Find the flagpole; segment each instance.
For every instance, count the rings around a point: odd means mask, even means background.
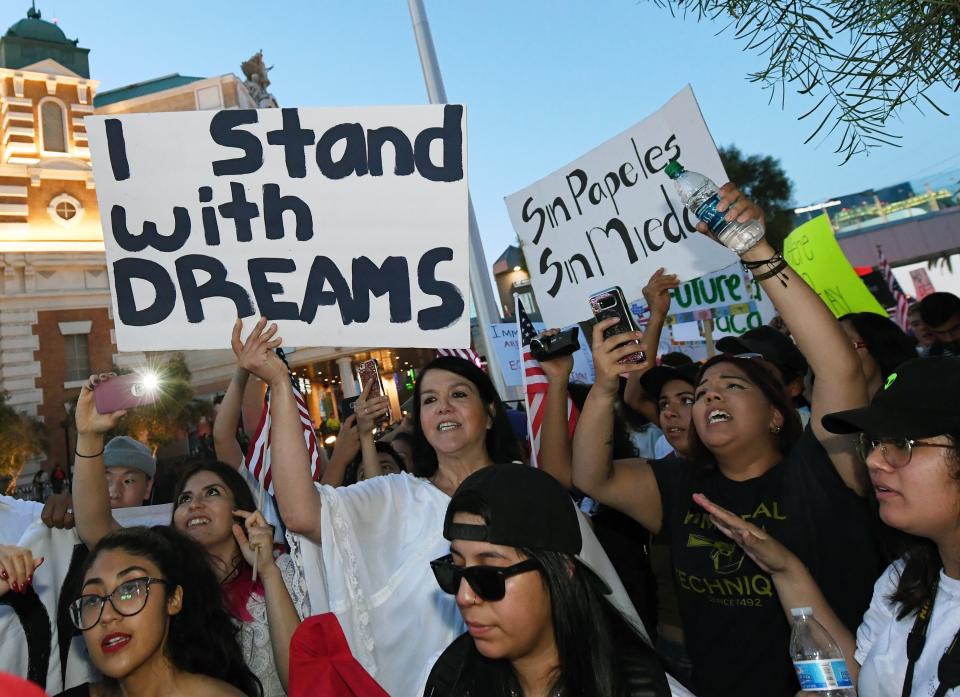
[[[523,351],[524,343],[522,329],[520,322],[520,298],[518,293],[514,293],[515,315],[517,326],[517,339],[520,365],[520,369],[522,380],[522,393],[524,404],[524,410],[526,417],[528,430],[527,431],[530,444],[531,465],[535,467],[539,467],[536,457],[537,454],[534,441],[533,430],[533,424],[531,416],[531,407],[528,390],[524,356]]]
[[[469,274],[471,294],[476,311],[479,327],[478,337],[480,352],[486,357],[489,375],[502,399],[508,396],[498,357],[488,339],[489,325],[500,322],[500,314],[490,281],[484,252],[472,201],[468,192],[469,250]],[[431,104],[446,104],[447,99],[426,13],[422,0],[407,0],[429,100]]]

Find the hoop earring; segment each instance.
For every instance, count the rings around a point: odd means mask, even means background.
[[[774,425],[770,430],[771,433],[775,435],[780,434],[783,428],[779,425]]]

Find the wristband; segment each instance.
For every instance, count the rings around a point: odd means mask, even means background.
[[[90,455],[81,454],[75,449],[75,456],[83,458],[90,459],[102,456],[106,449],[101,449],[101,451],[97,453]]]
[[[768,259],[756,261],[741,261],[743,267],[747,270],[754,272],[758,269],[765,266],[770,266],[768,270],[762,273],[754,275],[754,281],[758,282],[770,279],[776,276],[780,277],[781,284],[787,288],[786,278],[781,274],[789,265],[781,253],[777,252],[774,256]]]

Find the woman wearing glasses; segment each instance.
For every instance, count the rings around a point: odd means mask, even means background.
[[[221,463],[202,463],[187,470],[176,485],[171,526],[196,541],[204,551],[204,556],[220,583],[222,598],[240,627],[240,640],[247,663],[262,684],[265,697],[281,697],[286,693],[290,640],[302,617],[308,614],[308,603],[295,580],[296,572],[290,556],[273,557],[273,531],[257,510],[250,488],[235,468]],[[103,464],[103,433],[115,427],[125,412],[99,415],[94,404],[93,388],[110,379],[110,375],[98,375],[82,388],[76,409],[77,439],[73,486],[77,532],[88,548],[94,547],[100,539],[119,526],[110,514]]]
[[[872,537],[872,516],[865,498],[865,478],[851,443],[828,433],[819,422],[824,413],[863,406],[867,401],[864,379],[854,348],[829,309],[764,239],[742,257],[793,333],[799,348],[815,373],[811,426],[801,432],[799,419],[778,376],[760,355],[720,355],[706,362],[696,379],[687,460],[612,460],[608,444],[612,427],[612,405],[619,374],[647,371],[648,365],[623,365],[617,361],[632,352],[621,336],[603,340],[607,322],[596,325],[593,349],[597,377],[577,425],[573,446],[573,483],[586,494],[637,519],[646,529],[669,538],[681,617],[697,693],[709,697],[793,697],[799,687],[788,656],[789,626],[781,611],[770,576],[724,537],[692,499],[694,492],[704,492],[720,504],[778,536],[806,562],[849,626],[855,628],[866,608],[880,565]],[[721,189],[720,209],[741,222],[762,218],[762,212],[729,183]]]
[[[428,675],[423,697],[530,697],[534,696],[623,697],[690,695],[686,690],[667,675],[655,653],[607,599],[609,589],[580,556],[583,541],[576,511],[568,494],[558,482],[543,471],[519,464],[505,464],[480,470],[464,480],[449,503],[444,524],[444,537],[451,541],[449,555],[436,560],[431,564],[440,589],[454,597],[468,630],[438,657]]]
[[[876,584],[872,601],[855,635],[840,619],[801,560],[772,536],[701,496],[698,500],[720,529],[773,577],[783,610],[807,606],[840,644],[860,694],[875,697],[960,695],[960,430],[960,415],[953,404],[960,389],[960,359],[953,357],[918,359],[902,365],[875,397],[869,407],[825,416],[824,425],[834,433],[859,433],[860,445],[876,495],[881,521],[904,534],[905,554],[890,566]]]
[[[82,631],[91,660],[104,677],[101,683],[80,685],[61,693],[61,697],[106,697],[120,694],[130,697],[156,695],[222,697],[261,697],[261,684],[245,664],[237,639],[237,630],[222,601],[219,584],[200,545],[168,527],[118,529],[105,536],[92,551],[81,572],[82,588],[69,607],[72,623]]]

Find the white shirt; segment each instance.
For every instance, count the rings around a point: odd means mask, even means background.
[[[891,603],[889,597],[895,590],[905,561],[899,560],[887,569],[875,585],[874,596],[857,633],[856,660],[861,666],[858,683],[859,694],[864,697],[900,697],[907,667],[906,640],[915,620],[915,613],[897,621],[899,606]],[[939,661],[960,628],[960,580],[948,577],[941,571],[940,580],[923,652],[915,666],[911,697],[932,697],[938,686],[937,671]],[[960,688],[947,691],[948,697],[960,697]]]
[[[303,571],[313,614],[329,611],[336,614],[354,656],[392,697],[420,697],[426,672],[438,654],[466,629],[453,597],[439,590],[429,562],[449,553],[449,542],[443,538],[443,522],[450,497],[426,480],[404,473],[372,478],[351,486],[337,488],[317,484],[322,500],[320,546],[298,535],[290,534],[291,553]],[[612,588],[611,602],[643,632],[642,624],[610,562],[583,516],[579,516],[584,549],[580,555]]]

